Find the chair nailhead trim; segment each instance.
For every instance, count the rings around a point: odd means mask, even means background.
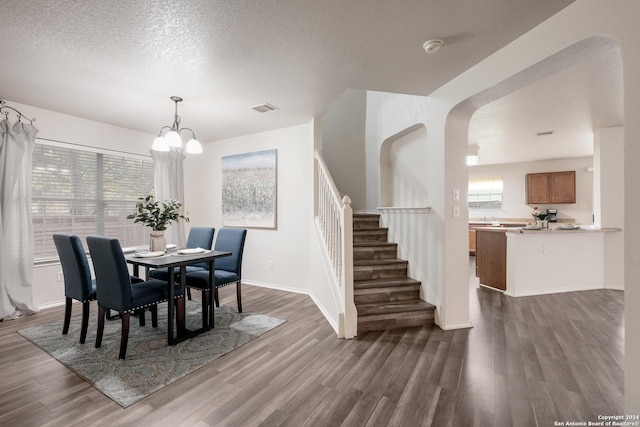
[[[158,303],[153,303],[135,307],[128,310],[123,311],[123,313],[131,313],[137,310],[142,308],[146,308],[161,303],[168,301],[168,299],[164,299],[157,302]],[[184,295],[176,295],[173,299],[184,298]],[[112,309],[115,310],[117,309]]]

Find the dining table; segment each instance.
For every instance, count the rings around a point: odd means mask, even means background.
[[[167,323],[168,345],[174,345],[214,328],[214,308],[212,291],[206,293],[210,309],[202,312],[202,327],[192,330],[186,328],[185,298],[178,298],[175,305],[174,301],[176,292],[176,279],[175,268],[179,269],[178,276],[182,290],[186,293],[186,266],[205,262],[209,263],[209,283],[214,284],[215,259],[230,256],[231,252],[211,250],[193,251],[172,249],[162,253],[149,253],[149,251],[136,251],[132,253],[125,253],[125,258],[128,263],[133,265],[133,274],[139,277],[139,267],[147,268],[146,277],[148,279],[150,269],[157,269],[164,268],[168,269],[168,316]],[[176,322],[176,329],[174,332],[174,318]]]

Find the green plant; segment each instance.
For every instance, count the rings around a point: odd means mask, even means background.
[[[153,195],[139,198],[139,200],[136,204],[136,208],[135,212],[127,216],[127,219],[133,219],[135,223],[142,223],[155,231],[161,231],[166,230],[167,226],[172,222],[182,219],[189,223],[189,218],[180,212],[182,205],[179,201],[173,199],[162,201],[157,201]]]
[[[548,216],[548,214],[544,212],[540,211],[538,211],[538,207],[537,206],[532,209],[534,209],[534,213],[533,211],[532,216],[538,220],[545,220]]]

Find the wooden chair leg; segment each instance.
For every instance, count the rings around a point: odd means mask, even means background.
[[[140,327],[144,327],[146,325],[145,316],[145,308],[141,308],[137,310],[137,312],[139,319],[139,323]]]
[[[90,310],[90,302],[85,300],[82,304],[82,316],[81,323],[80,344],[84,344],[86,340]]]
[[[98,324],[97,329],[95,347],[100,349],[103,336],[104,328],[106,314],[106,310],[103,306],[98,306]]]
[[[126,352],[128,343],[129,332],[130,320],[130,312],[121,313],[122,323],[121,339],[119,357],[121,359],[125,359]]]
[[[241,313],[242,312],[241,293],[241,283],[239,280],[236,284],[237,304],[238,308],[238,312]]]
[[[220,307],[219,302],[218,288],[216,287],[214,287],[214,298],[216,307]]]
[[[152,316],[152,326],[153,328],[157,328],[158,326],[158,308],[157,304],[155,304],[150,307],[151,314]]]
[[[65,308],[64,321],[62,334],[64,335],[68,334],[72,309],[72,299],[69,297],[65,297]]]
[[[192,300],[191,291],[190,289],[192,288],[187,287],[187,294],[188,300]]]

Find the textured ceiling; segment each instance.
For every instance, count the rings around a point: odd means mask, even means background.
[[[462,0],[452,1],[430,0],[351,0],[169,1],[153,0],[117,1],[75,0],[59,1],[3,0],[0,18],[0,50],[3,64],[0,68],[0,98],[152,133],[172,120],[173,106],[168,96],[179,95],[186,100],[179,106],[183,125],[194,129],[200,140],[208,141],[304,123],[323,112],[347,88],[426,95],[573,2],[569,0]],[[421,43],[432,37],[444,38],[445,46],[435,55],[425,55]],[[262,115],[249,108],[268,101],[280,110]],[[500,101],[491,109],[500,110]]]
[[[619,49],[613,45],[600,48],[564,69],[482,107],[475,112],[469,126],[469,144],[478,146],[480,165],[587,156],[593,155],[593,130],[623,125],[622,64]],[[536,135],[553,131],[551,135]]]

